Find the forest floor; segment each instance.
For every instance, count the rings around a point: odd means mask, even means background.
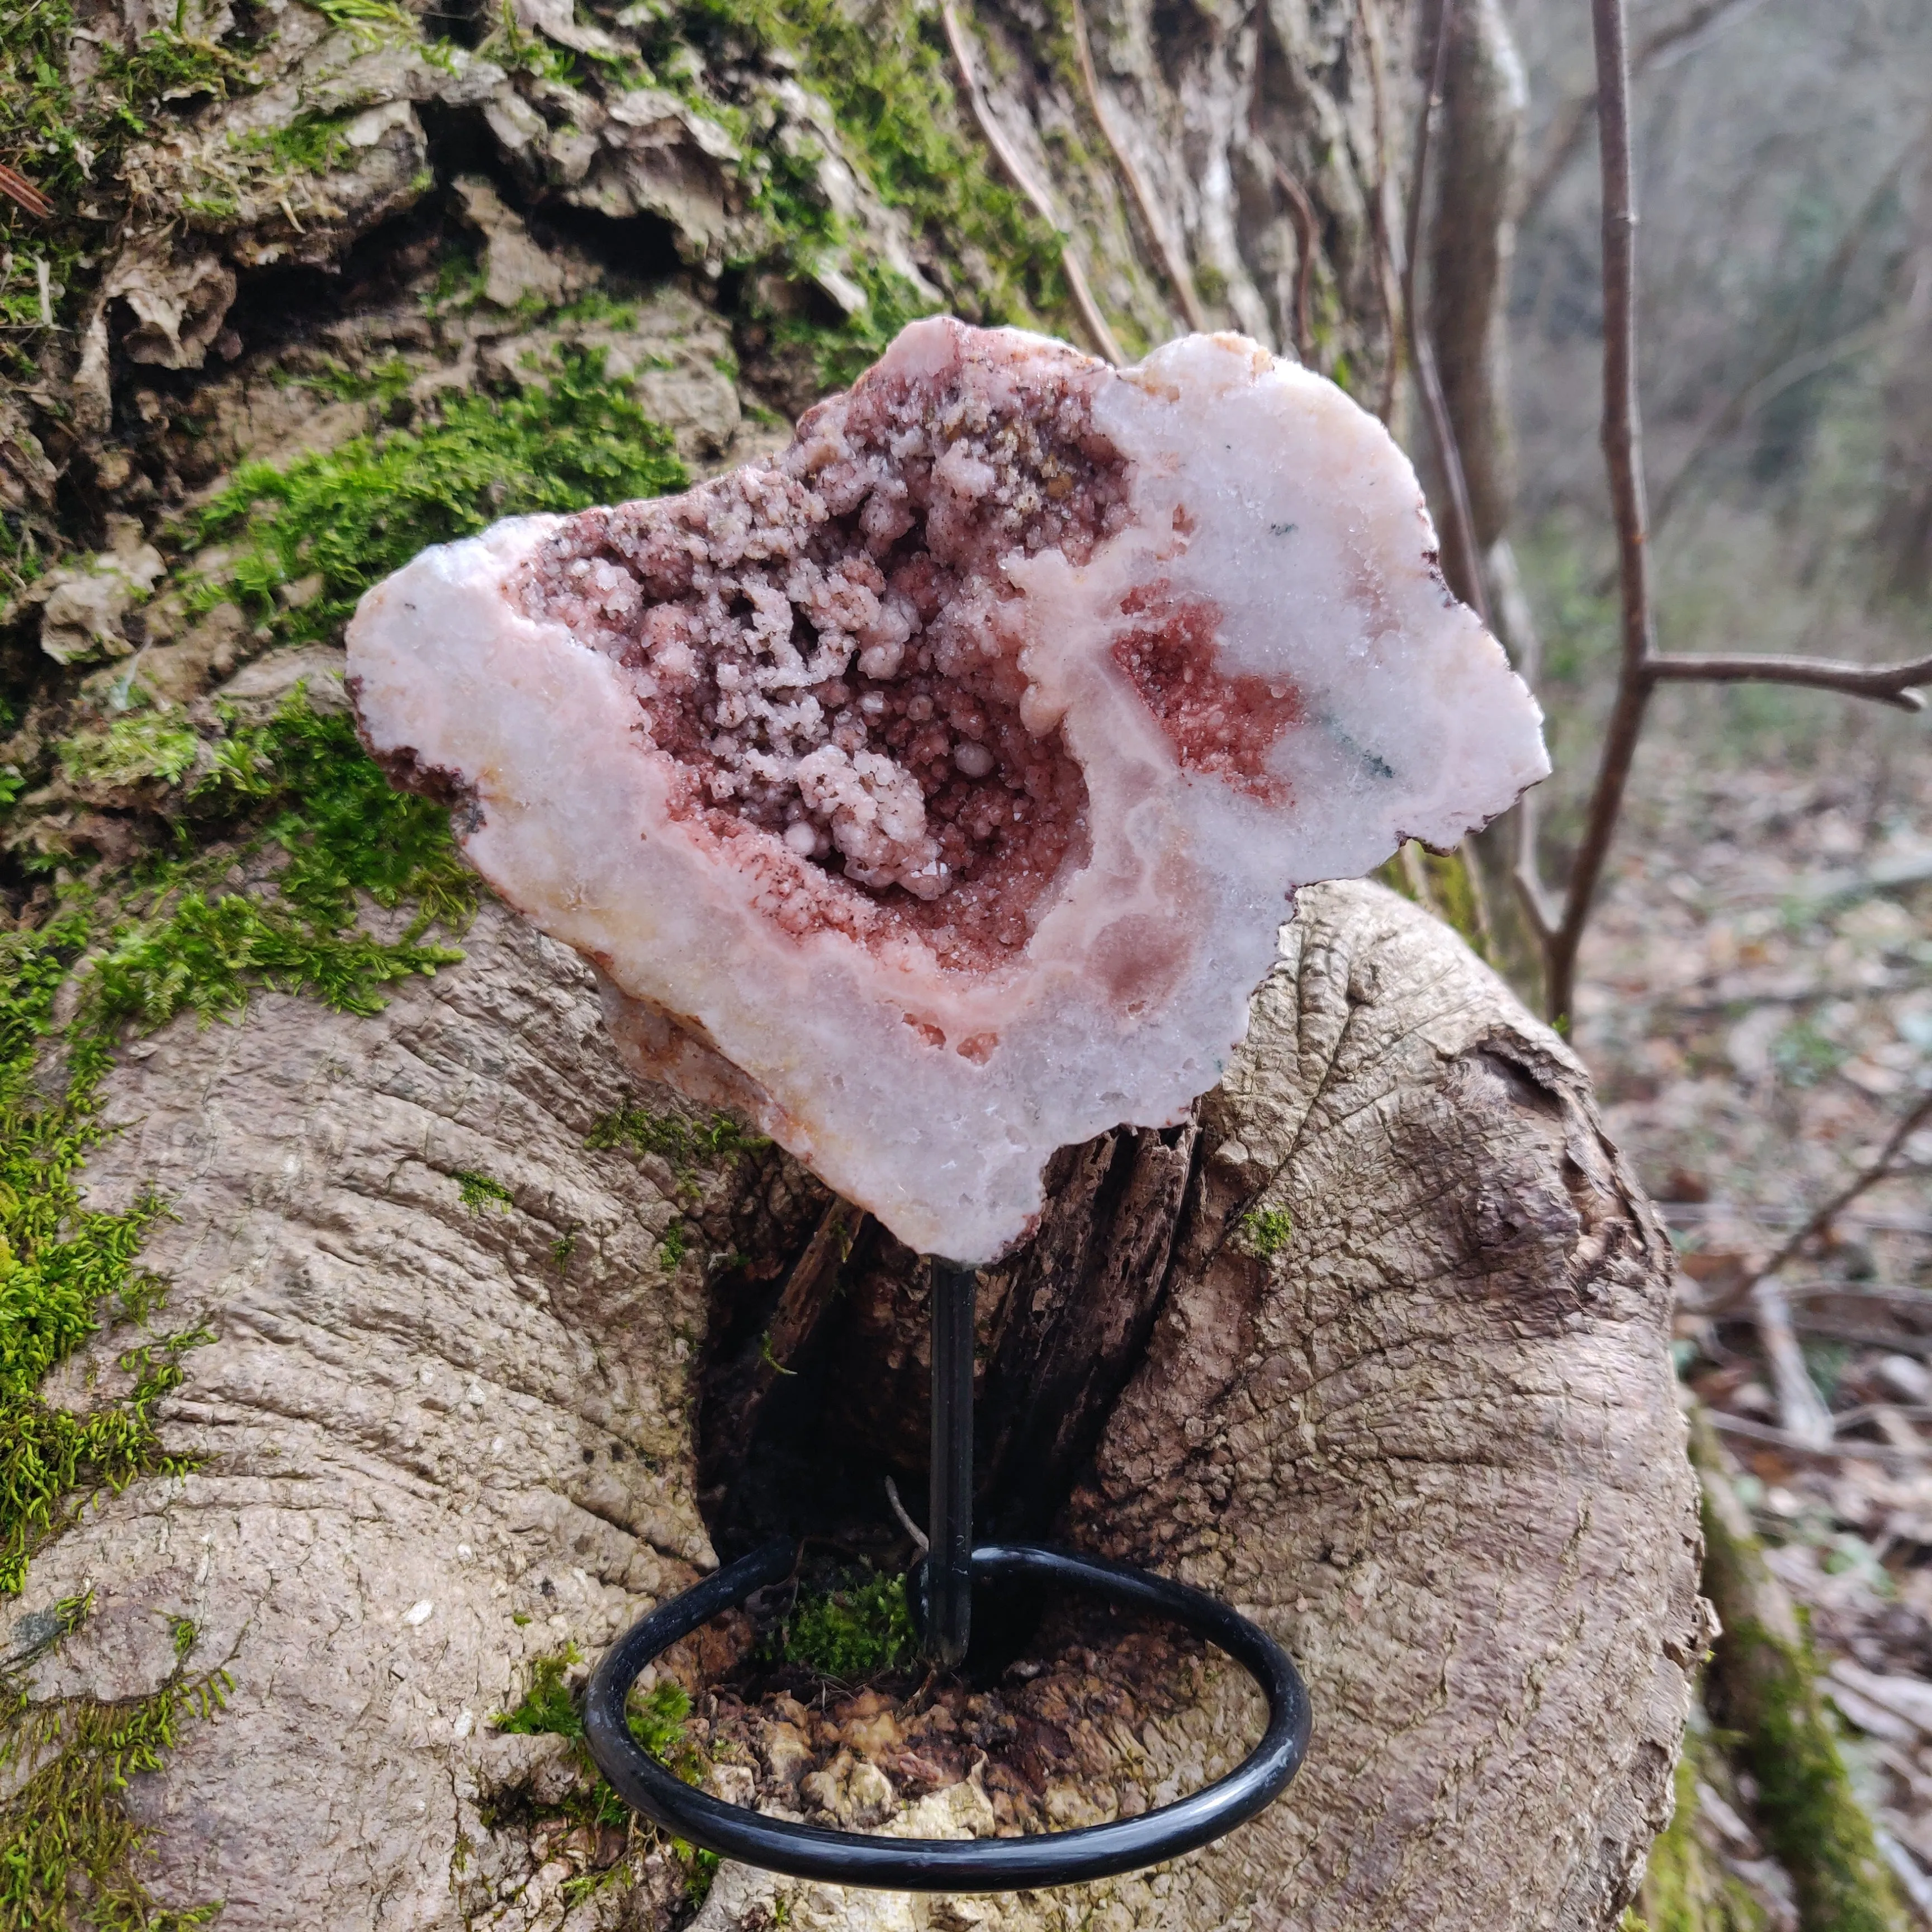
[[[1633,1157],[1678,1244],[1684,1274],[1676,1345],[1684,1378],[1713,1411],[1777,1574],[1808,1612],[1856,1780],[1881,1827],[1912,1855],[1906,1881],[1932,1870],[1932,1127],[1906,1143],[1900,1166],[1780,1275],[1804,1369],[1823,1406],[1802,1448],[1804,1389],[1780,1382],[1751,1305],[1710,1315],[1814,1209],[1873,1159],[1932,1071],[1932,769],[1920,740],[1880,738],[1895,752],[1733,764],[1686,732],[1646,746],[1636,805],[1586,953],[1575,1039],[1598,1078],[1611,1132]],[[1772,1923],[1796,1923],[1778,1884],[1735,1805],[1701,1790],[1734,1872],[1753,1873]],[[1932,1924],[1932,1876],[1918,1902]]]

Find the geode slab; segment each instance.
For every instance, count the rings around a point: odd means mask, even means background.
[[[1369,870],[1408,836],[1450,847],[1547,773],[1538,707],[1476,617],[1447,592],[1416,478],[1383,428],[1329,382],[1232,335],[1184,338],[1124,372],[1036,337],[935,319],[911,325],[851,391],[809,411],[785,452],[673,498],[502,523],[472,540],[430,550],[367,594],[349,632],[350,682],[366,742],[398,780],[451,802],[466,855],[504,898],[596,965],[616,1036],[638,1067],[700,1102],[741,1111],[913,1247],[969,1262],[994,1258],[1029,1229],[1051,1153],[1119,1124],[1168,1124],[1216,1080],[1272,958],[1294,885]]]

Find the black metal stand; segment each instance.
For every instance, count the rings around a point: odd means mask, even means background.
[[[964,1840],[898,1839],[842,1832],[766,1816],[688,1786],[643,1750],[630,1732],[626,1711],[632,1684],[655,1657],[711,1618],[792,1573],[796,1552],[790,1539],[778,1539],[732,1564],[632,1626],[601,1659],[586,1694],[586,1741],[598,1767],[625,1801],[677,1836],[727,1857],[806,1879],[874,1888],[966,1893],[1030,1889],[1090,1880],[1154,1864],[1216,1839],[1266,1807],[1293,1778],[1306,1751],[1311,1716],[1305,1688],[1286,1652],[1253,1624],[1206,1594],[1120,1564],[1028,1544],[970,1546],[974,1269],[935,1258],[932,1263],[932,1431],[928,1553],[921,1566],[918,1599],[926,1650],[935,1664],[956,1666],[967,1654],[974,1587],[1011,1578],[1048,1580],[1089,1590],[1171,1620],[1223,1649],[1254,1677],[1268,1701],[1268,1724],[1260,1743],[1234,1772],[1168,1807],[1101,1826],[1028,1838]]]
[[[973,1396],[976,1270],[934,1257],[930,1264],[932,1363],[928,1550],[920,1568],[919,1595],[926,1654],[936,1664],[954,1668],[964,1660],[970,1642],[972,1584]]]

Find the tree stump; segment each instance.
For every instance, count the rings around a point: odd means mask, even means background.
[[[152,1185],[172,1210],[150,1254],[176,1285],[170,1320],[206,1327],[162,1430],[196,1466],[105,1497],[34,1558],[16,1641],[91,1591],[91,1613],[28,1670],[34,1699],[135,1700],[220,1668],[226,1708],[183,1722],[160,1771],[134,1778],[128,1805],[152,1830],[152,1892],[177,1909],[221,1900],[224,1927],[670,1928],[690,1912],[688,1863],[650,1834],[582,1821],[583,1772],[566,1738],[499,1731],[542,1658],[587,1658],[650,1605],[689,1583],[757,1513],[788,1507],[765,1449],[706,1450],[707,1400],[758,1436],[780,1384],[850,1466],[916,1477],[925,1402],[904,1258],[875,1240],[827,1244],[830,1197],[772,1149],[723,1160],[592,1130],[640,1102],[605,1039],[587,970],[494,904],[478,916],[460,965],[404,986],[380,1016],[350,1019],[269,994],[235,1028],[176,1021],[129,1053],[105,1088],[118,1134],[88,1168],[89,1204],[117,1208]],[[1701,1622],[1694,1497],[1666,1343],[1670,1250],[1633,1178],[1600,1132],[1581,1066],[1443,926],[1380,887],[1350,883],[1304,891],[1244,1047],[1190,1130],[1068,1156],[1034,1247],[982,1282],[989,1509],[1220,1592],[1287,1643],[1310,1682],[1316,1728],[1300,1778],[1257,1821],[1169,1868],[1076,1891],[971,1901],[829,1892],[727,1866],[701,1907],[699,1924],[1338,1928],[1610,1928],[1662,1822]],[[1258,1701],[1237,1670],[1137,1635],[1023,1658],[996,1689],[1034,1750],[1035,1814],[1063,1824],[1134,1809],[1232,1763],[1256,1732]],[[950,1781],[914,1775],[871,1700],[805,1726],[805,1778],[768,1707],[712,1734],[714,1783],[734,1797],[926,1832],[997,1829],[1003,1792],[980,1753]],[[836,1368],[745,1390],[746,1311],[790,1296]],[[116,1376],[110,1336],[61,1371],[69,1402]],[[687,1663],[699,1693],[729,1650]]]

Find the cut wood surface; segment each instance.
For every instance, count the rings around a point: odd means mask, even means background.
[[[687,1913],[682,1865],[647,1838],[547,1827],[543,1808],[580,1779],[562,1738],[499,1735],[490,1720],[526,1689],[536,1659],[598,1647],[715,1560],[698,1503],[694,1398],[707,1316],[706,1256],[729,1250],[779,1280],[824,1226],[824,1192],[770,1149],[699,1166],[584,1145],[598,1118],[633,1104],[584,968],[493,905],[484,907],[457,964],[358,1020],[268,994],[235,1028],[176,1022],[130,1054],[106,1088],[121,1133],[91,1163],[89,1200],[112,1207],[153,1185],[174,1211],[151,1250],[175,1284],[170,1319],[208,1326],[163,1426],[201,1467],[107,1496],[34,1559],[20,1610],[29,1618],[91,1588],[93,1614],[34,1669],[34,1696],[140,1696],[174,1668],[171,1619],[193,1619],[196,1665],[224,1664],[234,1683],[226,1712],[192,1726],[133,1801],[156,1828],[155,1897],[180,1906],[222,1898],[226,1928],[671,1926]],[[1376,886],[1347,884],[1306,892],[1238,1058],[1204,1105],[1159,1305],[1059,1532],[1221,1593],[1286,1642],[1308,1678],[1317,1718],[1309,1763],[1284,1800],[1229,1839],[1162,1870],[1082,1890],[970,1902],[830,1892],[726,1867],[698,1924],[1211,1928],[1609,1928],[1666,1812],[1689,1672],[1702,1646],[1694,1499],[1665,1343],[1669,1244],[1598,1123],[1579,1064],[1443,926]],[[1060,1822],[1136,1809],[1232,1762],[1253,1734],[1256,1698],[1232,1667],[1170,1656],[1167,1693],[1140,1684],[1140,1722],[1061,1734]],[[897,1830],[994,1829],[986,1775],[926,1789],[852,1747],[803,1783],[756,1710],[742,1765],[713,1760],[719,1788],[814,1816],[864,1815]],[[70,1361],[58,1393],[78,1403],[112,1361],[107,1347]]]

